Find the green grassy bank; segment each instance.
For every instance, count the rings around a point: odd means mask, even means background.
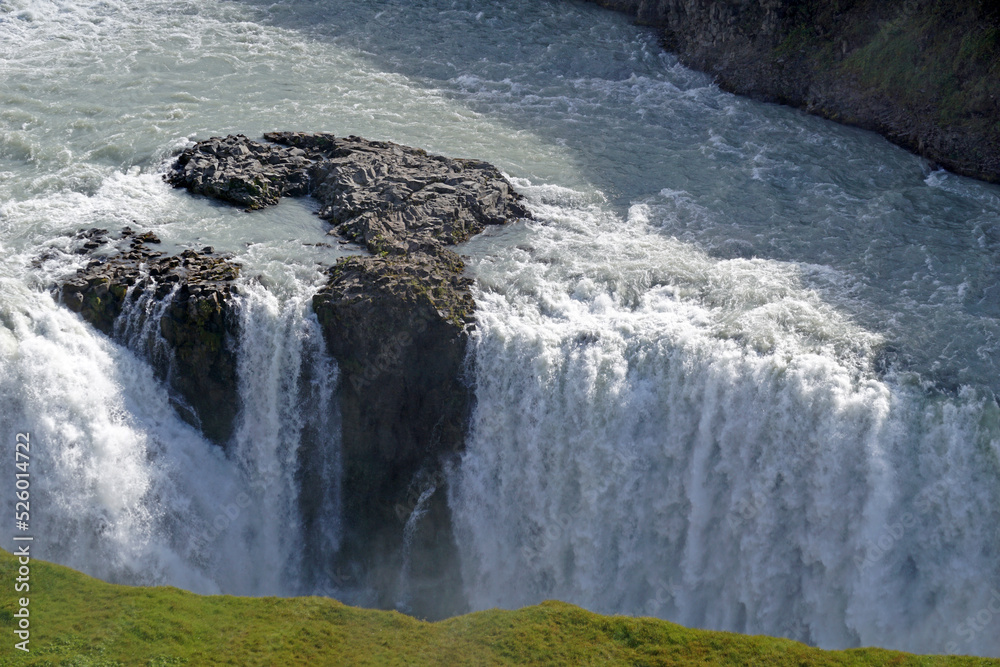
[[[201,596],[169,587],[143,588],[107,584],[66,567],[35,560],[30,561],[30,593],[14,593],[18,563],[10,553],[0,550],[0,665],[66,665],[81,666],[150,665],[790,665],[1000,665],[1000,660],[957,657],[916,656],[877,649],[822,651],[788,640],[689,629],[657,619],[601,616],[561,602],[549,602],[515,611],[490,610],[429,624],[395,612],[356,609],[326,598],[243,598],[228,596]],[[29,597],[30,653],[15,649],[18,598]]]

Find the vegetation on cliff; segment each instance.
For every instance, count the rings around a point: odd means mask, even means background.
[[[920,657],[876,648],[826,652],[788,640],[689,629],[657,619],[601,616],[562,602],[549,602],[515,611],[489,610],[428,624],[397,612],[352,608],[329,598],[243,598],[228,596],[201,596],[169,587],[144,588],[107,584],[63,566],[31,560],[31,591],[19,594],[7,585],[0,596],[0,627],[7,639],[0,648],[0,665],[62,665],[80,667],[207,665],[711,665],[1000,665],[998,660],[955,657]],[[30,596],[30,653],[14,649],[18,595]],[[0,580],[13,582],[18,560],[0,549]]]
[[[146,356],[161,379],[165,380],[174,392],[173,402],[182,418],[199,427],[207,437],[224,446],[233,432],[237,411],[235,343],[238,333],[232,298],[240,268],[228,255],[216,254],[211,246],[168,257],[146,245],[160,242],[151,232],[139,234],[127,227],[115,239],[104,229],[84,230],[77,235],[79,253],[91,256],[89,263],[55,288],[62,302],[96,328]]]
[[[605,6],[634,14],[640,21],[664,27],[664,44],[690,66],[712,73],[722,87],[736,93],[797,106],[831,119],[877,131],[894,142],[960,174],[1000,183],[1000,5],[986,0],[894,0],[886,3],[875,0],[753,0],[739,3],[702,0],[594,0]]]

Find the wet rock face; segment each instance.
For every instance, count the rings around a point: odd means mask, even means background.
[[[343,550],[328,563],[338,572],[348,570],[364,588],[375,589],[380,607],[393,607],[402,602],[417,616],[437,618],[465,611],[447,494],[446,464],[463,448],[471,396],[463,371],[475,305],[461,257],[448,248],[493,225],[529,216],[518,195],[498,170],[485,162],[429,155],[423,150],[353,137],[283,132],[266,135],[267,144],[240,135],[209,139],[181,152],[164,179],[176,186],[254,210],[274,204],[283,196],[312,194],[321,204],[321,214],[345,240],[362,243],[372,255],[342,259],[329,268],[329,281],[312,300],[328,349],[340,367],[344,526]],[[55,289],[63,303],[97,328],[147,356],[174,394],[180,414],[220,445],[230,441],[238,411],[236,345],[239,333],[234,298],[239,265],[209,248],[168,256],[151,248],[159,239],[127,229],[113,239],[106,230],[92,229],[78,234],[76,252],[91,255],[91,262]],[[328,481],[310,467],[309,448],[304,446],[299,472],[302,517],[315,516],[315,498],[323,497]]]
[[[1000,8],[996,3],[965,0],[950,2],[855,0],[746,0],[723,2],[711,0],[589,0],[603,6],[628,13],[643,23],[663,28],[663,44],[689,66],[710,73],[722,89],[764,100],[791,105],[835,121],[876,131],[889,140],[959,174],[1000,183],[1000,104],[995,75],[1000,56],[990,37],[1000,30]]]
[[[401,569],[405,567],[412,612],[423,617],[441,617],[463,611],[457,555],[446,497],[445,461],[463,448],[471,395],[463,373],[469,329],[473,326],[475,305],[461,258],[446,247],[466,240],[488,226],[530,216],[518,195],[498,170],[485,162],[430,155],[423,150],[353,137],[283,132],[265,134],[268,145],[239,136],[203,141],[181,155],[166,179],[175,185],[255,209],[276,202],[279,196],[309,193],[321,203],[320,217],[332,223],[331,233],[363,244],[373,256],[342,259],[329,269],[329,281],[312,302],[323,329],[326,345],[341,369],[340,387],[345,545],[336,566],[355,569],[362,563],[361,578],[378,593],[380,606],[393,607],[400,598]],[[404,556],[404,528],[415,509],[415,499],[421,498],[421,523],[412,533],[412,550]],[[301,494],[304,514],[323,490],[309,486],[325,482],[305,474]]]
[[[334,224],[338,233],[349,239],[363,243],[372,254],[401,254],[437,251],[443,246],[459,243],[482,231],[487,226],[530,215],[520,203],[521,198],[496,168],[486,162],[431,155],[422,150],[386,142],[370,141],[356,137],[340,138],[330,134],[277,132],[264,135],[268,143],[255,142],[242,135],[208,139],[182,152],[165,178],[174,186],[254,209],[277,203],[280,197],[310,194],[322,204],[320,216]]]
[[[175,404],[181,416],[201,429],[208,438],[223,446],[232,434],[237,411],[236,362],[237,319],[233,309],[234,283],[239,273],[239,266],[211,249],[187,250],[176,256],[166,256],[147,245],[160,242],[152,233],[138,235],[128,228],[115,240],[104,230],[90,230],[79,234],[81,253],[102,253],[57,288],[58,297],[65,305],[106,334],[145,354],[175,394]]]
[[[422,150],[385,142],[368,141],[357,137],[337,138],[330,134],[266,133],[266,140],[302,149],[316,161],[310,170],[311,194],[322,203],[321,217],[337,225],[337,232],[350,239],[362,242],[371,253],[404,254],[418,252],[433,252],[444,246],[461,242],[482,231],[486,226],[530,216],[520,203],[520,197],[496,168],[486,162],[431,155]]]
[[[186,187],[192,192],[205,195],[252,209],[257,209],[274,204],[283,196],[303,195],[307,193],[308,183],[307,169],[311,164],[301,149],[262,144],[248,139],[243,134],[222,138],[212,138],[182,152],[165,178],[176,187]]]
[[[330,271],[331,280],[312,302],[325,332],[329,350],[338,360],[343,378],[340,392],[343,435],[343,503],[349,534],[345,536],[344,562],[368,561],[370,582],[382,593],[382,606],[392,606],[398,581],[404,525],[413,508],[408,500],[415,479],[437,474],[443,459],[462,449],[471,395],[462,375],[467,343],[466,327],[474,309],[469,278],[462,276],[463,264],[452,252],[452,262],[421,257],[345,258]],[[432,581],[435,589],[425,598],[414,591],[413,610],[420,616],[439,617],[455,613],[454,601],[460,599],[459,578],[441,578],[441,573],[459,571],[446,497],[446,486],[440,479],[425,508],[430,510],[421,527],[428,543],[414,554],[410,577],[414,589]],[[425,557],[429,548],[435,556]]]

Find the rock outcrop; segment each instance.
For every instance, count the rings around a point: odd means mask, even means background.
[[[474,308],[469,279],[462,275],[462,261],[451,252],[435,257],[424,255],[349,258],[338,263],[330,272],[330,281],[314,298],[314,308],[323,327],[329,349],[340,365],[344,510],[349,530],[342,559],[347,563],[367,561],[369,582],[382,594],[381,606],[390,606],[397,597],[405,523],[415,508],[407,499],[431,488],[420,480],[440,477],[441,465],[464,446],[464,437],[471,396],[463,375],[467,341]],[[458,571],[445,485],[440,478],[421,510],[431,510],[419,527],[426,547],[413,550],[409,574],[413,611],[421,616],[440,617],[461,611],[450,607],[460,596],[458,577],[444,578],[441,573]],[[422,596],[419,589],[434,588]]]
[[[250,141],[243,134],[202,142],[182,152],[174,164],[168,180],[177,187],[185,187],[191,191],[242,206],[252,210],[275,204],[283,196],[298,196],[307,194],[309,161],[301,149],[289,148]]]
[[[363,244],[374,254],[433,253],[444,246],[459,243],[482,231],[486,226],[529,215],[508,182],[496,168],[486,162],[429,155],[425,151],[388,142],[369,141],[356,137],[339,138],[329,134],[277,132],[264,135],[268,143],[255,142],[242,135],[208,139],[182,152],[165,178],[173,185],[254,210],[274,204],[283,196],[311,195],[321,203],[320,217],[334,224],[338,234]]]
[[[254,209],[275,203],[281,195],[309,193],[321,203],[319,215],[333,225],[330,233],[363,244],[372,255],[341,259],[329,269],[329,283],[312,299],[329,351],[339,364],[345,533],[338,571],[359,565],[366,585],[378,591],[381,607],[399,603],[404,580],[410,610],[419,616],[440,617],[461,611],[457,557],[446,500],[445,461],[462,449],[471,395],[463,376],[469,329],[474,325],[474,302],[461,258],[448,248],[493,225],[530,216],[511,186],[498,170],[485,162],[430,155],[419,149],[353,137],[283,132],[265,134],[266,144],[242,136],[209,139],[183,152],[166,179],[175,185]],[[404,548],[404,529],[419,501],[421,522],[411,528],[409,547]],[[319,492],[307,486],[322,482],[303,474],[302,503]]]
[[[56,289],[62,302],[101,331],[146,354],[156,370],[174,393],[173,401],[182,417],[200,428],[209,439],[224,445],[232,434],[237,411],[235,346],[237,335],[237,319],[233,310],[234,282],[239,273],[239,265],[209,247],[168,257],[148,246],[160,242],[152,233],[137,234],[127,227],[113,240],[106,230],[94,229],[79,233],[80,252],[101,254]]]
[[[529,216],[519,202],[521,198],[496,168],[486,162],[431,155],[422,150],[385,142],[366,141],[357,137],[339,138],[325,134],[284,133],[266,133],[266,140],[305,150],[316,161],[309,172],[311,180],[310,194],[322,204],[320,216],[336,225],[337,232],[347,238],[361,242],[374,254],[394,254],[435,253],[444,246],[461,242],[482,231],[486,225],[503,224],[509,220]]]
[[[713,74],[723,89],[764,100],[789,104],[830,119],[879,132],[893,142],[957,173],[1000,183],[1000,19],[1000,4],[977,1],[912,0],[889,2],[874,0],[744,0],[736,3],[707,0],[591,0],[604,6],[631,14],[643,23],[662,27],[665,46],[689,66]]]

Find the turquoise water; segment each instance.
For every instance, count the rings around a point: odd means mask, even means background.
[[[1000,413],[996,401],[1000,336],[1000,189],[948,174],[868,133],[729,95],[660,51],[655,34],[588,4],[571,2],[169,2],[4,0],[0,5],[0,327],[2,433],[34,433],[40,555],[115,581],[164,582],[197,590],[254,594],[330,592],[284,544],[297,530],[295,479],[261,483],[293,462],[304,418],[286,394],[303,377],[336,375],[320,351],[306,304],[325,267],[347,250],[330,240],[309,202],[291,201],[252,215],[169,189],[160,176],[171,153],[207,136],[289,129],[354,134],[492,161],[525,193],[537,220],[493,230],[465,245],[481,311],[473,352],[477,400],[467,451],[450,482],[466,599],[473,608],[524,605],[555,596],[599,611],[656,615],[697,626],[783,635],[830,647],[876,644],[918,651],[1000,652],[990,597],[1000,586],[995,525],[1000,489]],[[246,335],[240,354],[266,372],[241,376],[245,430],[239,456],[223,457],[174,414],[164,389],[137,355],[93,332],[51,300],[46,286],[80,266],[67,237],[82,228],[126,226],[155,230],[169,248],[213,246],[233,252],[245,268]],[[327,544],[338,544],[333,502]],[[37,267],[32,261],[47,249],[54,258]],[[237,502],[250,487],[254,503]]]

